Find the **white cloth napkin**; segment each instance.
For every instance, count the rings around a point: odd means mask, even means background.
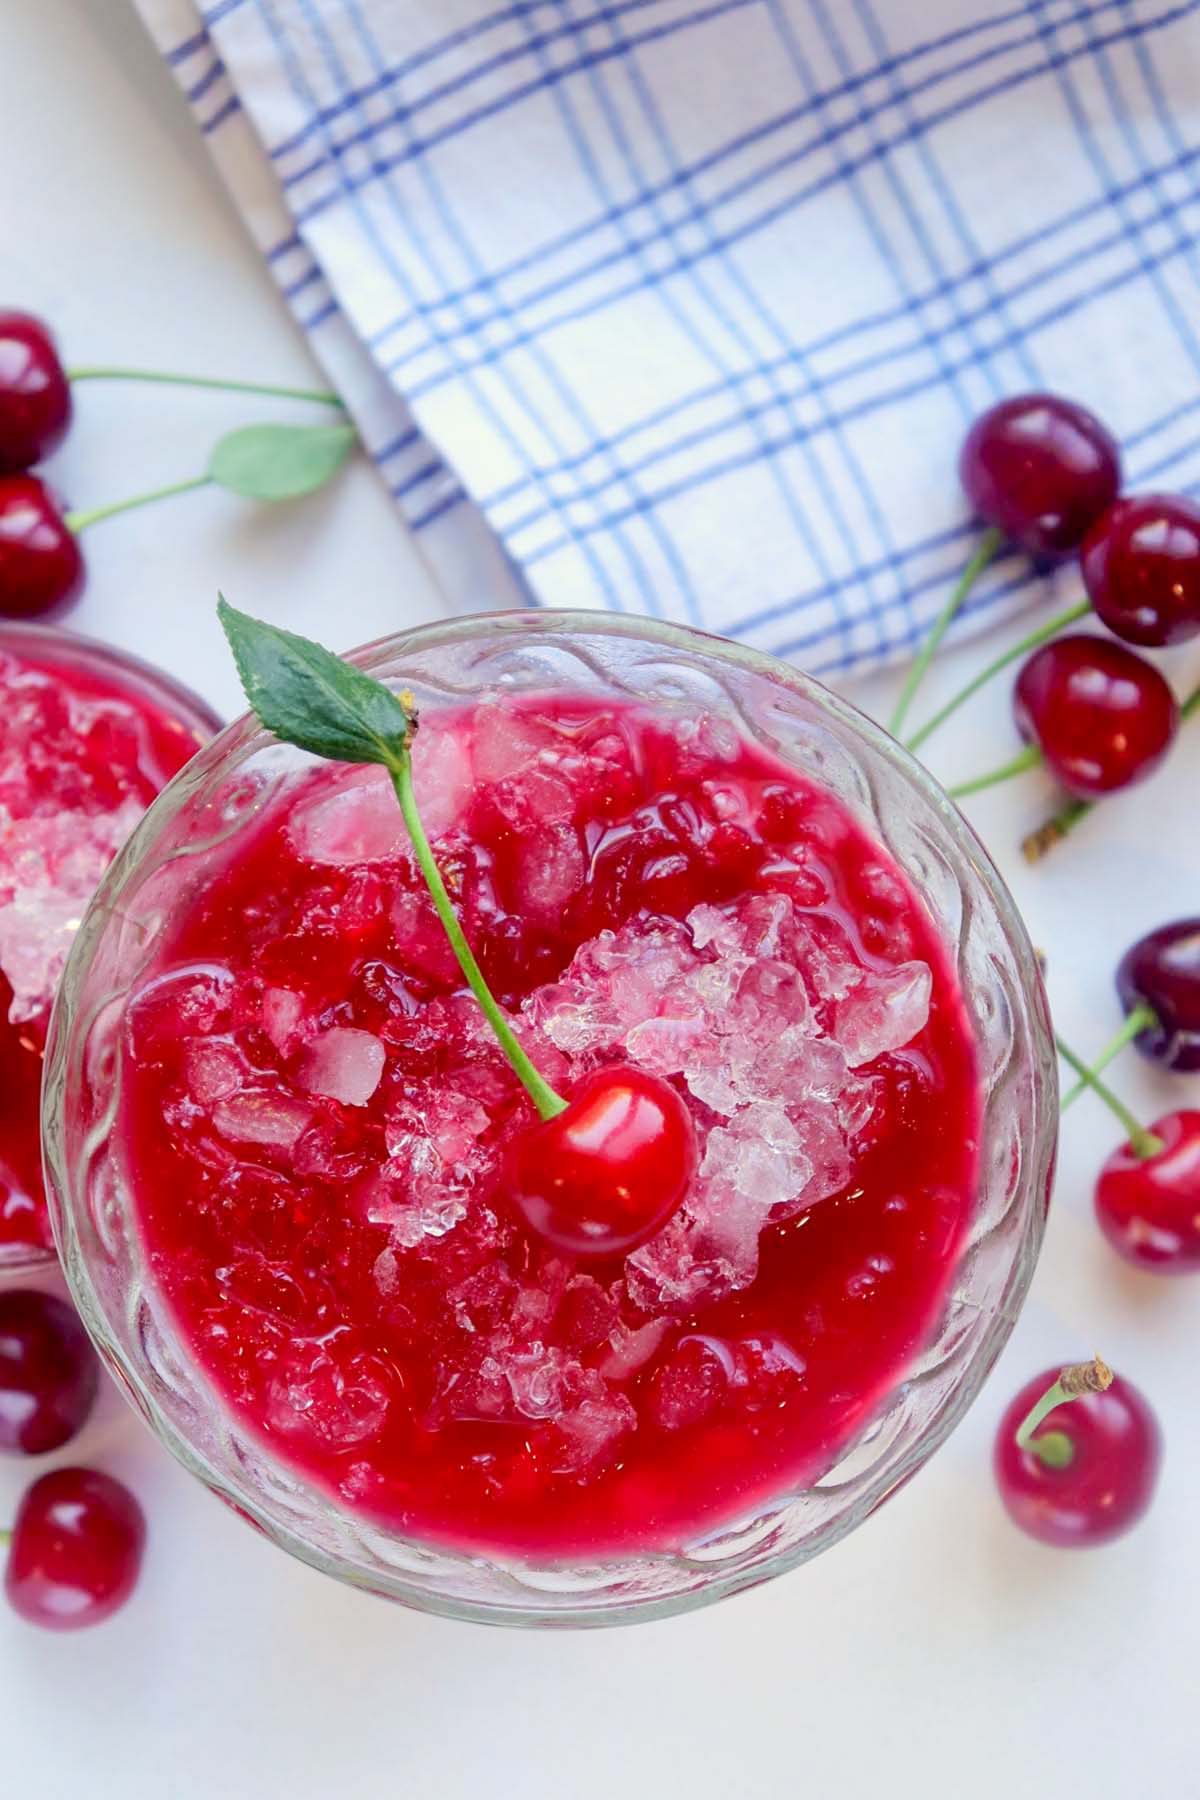
[[[906,653],[927,626],[972,546],[954,463],[968,421],[1001,394],[1047,385],[1093,406],[1122,438],[1130,486],[1200,487],[1200,0],[321,0],[136,0],[272,270],[454,602],[467,610],[512,602],[615,608],[694,622],[828,673]],[[1013,558],[982,582],[964,630],[1036,593],[1038,578]]]

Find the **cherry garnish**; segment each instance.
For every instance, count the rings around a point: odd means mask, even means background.
[[[1049,393],[1032,393],[1003,400],[981,415],[969,432],[960,455],[960,479],[976,514],[1039,560],[1058,559],[1075,550],[1090,527],[1117,496],[1120,478],[1118,445],[1097,417],[1081,406]]]
[[[1150,1156],[1140,1155],[1132,1143],[1126,1142],[1105,1161],[1095,1192],[1095,1207],[1099,1224],[1110,1244],[1128,1261],[1142,1269],[1161,1274],[1184,1274],[1200,1271],[1200,1111],[1179,1111],[1164,1116],[1148,1128],[1162,1148]]]
[[[34,476],[16,475],[0,478],[0,614],[13,617],[28,617],[41,614],[72,599],[83,585],[84,563],[77,543],[45,484]]]
[[[1070,635],[1045,644],[1028,659],[1018,674],[1014,695],[1014,717],[1023,740],[1036,744],[1054,775],[1073,795],[1092,799],[1146,777],[1156,769],[1169,748],[1179,725],[1179,708],[1167,682],[1149,662],[1119,644],[1094,636]]]
[[[1100,1545],[1121,1535],[1142,1517],[1152,1500],[1161,1462],[1161,1433],[1148,1403],[1131,1383],[1117,1377],[1102,1391],[1065,1392],[1033,1435],[1021,1431],[1042,1399],[1057,1391],[1065,1378],[1078,1372],[1050,1369],[1028,1383],[1006,1409],[995,1440],[994,1473],[1005,1508],[1014,1522],[1035,1539],[1060,1548]],[[1026,1437],[1027,1448],[1017,1442],[1020,1434]]]
[[[49,455],[62,439],[70,423],[72,412],[71,390],[48,329],[36,318],[18,311],[0,310],[0,474],[15,473],[31,467]]]
[[[1124,954],[1116,974],[1117,991],[1127,1015],[1140,1007],[1149,1009],[1154,1021],[1133,1040],[1144,1055],[1168,1068],[1186,1073],[1200,1068],[1200,918],[1188,918],[1165,925],[1143,936]]]
[[[110,1616],[129,1598],[139,1574],[145,1541],[145,1520],[139,1503],[122,1484],[102,1473],[82,1468],[61,1468],[43,1476],[26,1491],[13,1524],[4,1589],[11,1606],[29,1622],[53,1630],[67,1630],[98,1624]]]
[[[557,1249],[580,1257],[603,1258],[625,1254],[654,1235],[679,1206],[697,1170],[697,1144],[691,1117],[680,1095],[665,1081],[629,1064],[593,1071],[579,1083],[563,1111],[526,1131],[512,1143],[502,1179],[509,1202],[529,1229]]]
[[[1200,507],[1184,496],[1155,494],[1117,499],[1090,529],[1081,550],[1081,571],[1094,610],[1114,634],[1130,643],[1158,647],[1181,643],[1200,633]]]
[[[33,1289],[0,1293],[0,1449],[34,1455],[46,1453],[63,1445],[82,1428],[95,1402],[100,1367],[86,1332],[73,1310],[54,1296]]]

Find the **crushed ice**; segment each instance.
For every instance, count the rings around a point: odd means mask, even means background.
[[[35,1019],[49,1008],[83,914],[106,868],[132,831],[144,809],[139,801],[127,800],[112,811],[96,814],[66,811],[49,816],[11,818],[0,805],[0,966],[14,991],[8,1014],[13,1024]]]

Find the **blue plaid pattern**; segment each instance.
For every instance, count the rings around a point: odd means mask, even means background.
[[[1200,0],[448,0],[138,0],[297,317],[346,393],[391,490],[419,532],[494,532],[533,601],[644,612],[698,623],[830,673],[904,654],[925,630],[972,543],[953,467],[966,422],[1000,394],[1046,384],[1096,406],[1123,439],[1130,485],[1200,489]],[[1012,558],[980,585],[965,630],[1030,597],[1038,578]]]

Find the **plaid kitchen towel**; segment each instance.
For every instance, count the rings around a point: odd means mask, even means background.
[[[456,601],[470,609],[511,602],[612,608],[694,622],[830,674],[907,653],[937,610],[973,539],[954,475],[957,448],[969,419],[1001,394],[1047,385],[1094,406],[1122,438],[1130,484],[1200,489],[1200,0],[380,0],[136,0],[299,322],[353,411],[383,476]],[[964,630],[1031,596],[1038,578],[1012,558],[981,584]]]

